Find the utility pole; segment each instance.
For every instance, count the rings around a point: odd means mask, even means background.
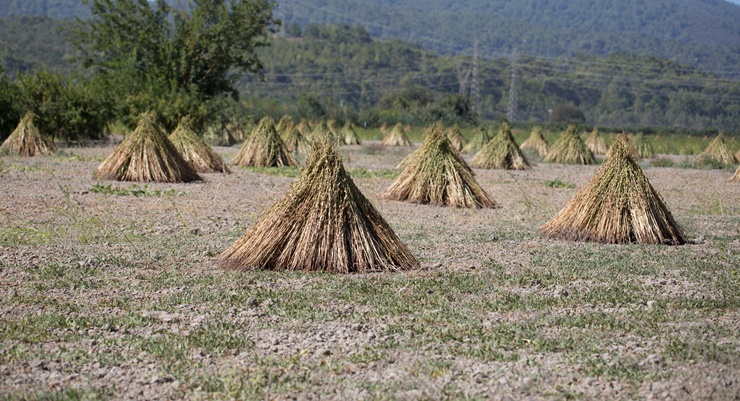
[[[517,61],[517,53],[515,49],[512,55],[511,66],[510,90],[509,95],[508,113],[507,117],[510,122],[514,122],[517,116],[518,92],[518,78],[519,80]]]
[[[473,62],[472,79],[470,91],[470,96],[472,105],[472,109],[474,112],[478,112],[480,97],[479,74],[479,67],[478,63],[479,57],[479,41],[476,39],[474,43],[474,55]]]

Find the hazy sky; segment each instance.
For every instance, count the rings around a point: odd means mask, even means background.
[[[728,0],[729,2],[734,3],[740,5],[740,0]]]

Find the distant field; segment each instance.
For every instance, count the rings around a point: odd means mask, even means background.
[[[655,149],[691,149],[668,157],[674,167],[654,167],[651,159],[640,162],[653,186],[659,191],[691,243],[680,247],[575,243],[543,239],[536,230],[563,207],[600,167],[536,163],[529,171],[476,170],[478,181],[503,208],[492,210],[463,210],[385,201],[376,196],[397,176],[393,169],[411,149],[381,147],[374,141],[341,149],[347,167],[360,188],[419,259],[423,269],[401,274],[336,275],[274,272],[226,273],[216,266],[217,256],[254,224],[269,205],[281,198],[299,173],[298,169],[235,169],[231,175],[207,174],[204,182],[192,184],[139,184],[96,181],[91,173],[112,148],[68,148],[59,156],[36,159],[0,157],[0,399],[365,399],[638,399],[733,400],[740,396],[740,185],[727,182],[734,169],[691,168],[694,157],[712,138],[657,139]],[[238,148],[217,147],[228,161]],[[363,137],[379,139],[378,131],[362,131]],[[418,142],[422,132],[410,135]]]

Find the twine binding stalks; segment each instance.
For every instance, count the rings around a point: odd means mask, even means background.
[[[34,113],[29,111],[24,115],[15,129],[7,139],[3,142],[1,147],[2,153],[16,154],[23,157],[33,157],[39,155],[50,155],[55,153],[56,149],[52,140],[44,137],[34,123],[36,116]]]
[[[737,163],[738,160],[729,149],[725,140],[724,135],[721,131],[718,135],[697,158],[699,163],[709,163],[713,162],[728,166]]]
[[[521,144],[520,149],[523,150],[531,150],[536,152],[541,157],[546,157],[548,149],[548,145],[543,135],[540,127],[534,127],[529,137],[526,141]]]
[[[580,137],[574,125],[570,125],[565,132],[558,140],[547,154],[544,160],[546,162],[589,165],[595,163],[595,159],[593,154]]]
[[[478,132],[471,141],[467,143],[462,150],[463,153],[467,153],[476,152],[483,148],[492,138],[489,132],[485,127],[481,126],[478,130]]]
[[[164,182],[174,183],[195,181],[201,179],[195,170],[187,163],[167,137],[163,129],[157,121],[156,113],[150,111],[142,114],[136,128],[113,152],[97,169],[96,176],[102,178],[119,181]]]
[[[610,156],[588,184],[582,188],[566,207],[539,230],[548,237],[577,241],[587,241],[618,244],[631,243],[678,245],[687,243],[684,236],[661,198],[650,184],[642,170],[630,156],[624,142],[616,139],[610,148]]]
[[[467,142],[460,129],[458,126],[453,126],[446,131],[448,139],[454,148],[459,152],[463,150],[467,144]]]
[[[512,134],[510,125],[503,121],[496,136],[474,156],[471,162],[472,166],[477,168],[492,169],[519,170],[523,170],[531,168],[514,139]]]
[[[485,192],[475,179],[472,171],[449,141],[441,123],[436,123],[429,128],[429,133],[421,147],[407,157],[402,163],[405,167],[397,179],[381,196],[386,199],[433,205],[472,208],[494,208],[498,207],[494,200]]]
[[[599,129],[594,128],[590,135],[586,138],[585,143],[587,147],[591,150],[593,154],[598,155],[605,155],[608,150],[608,146],[605,140],[598,130]]]
[[[410,140],[406,134],[403,127],[399,122],[394,127],[385,137],[381,142],[381,146],[413,146]]]
[[[347,145],[361,145],[361,140],[359,136],[352,125],[348,120],[343,127],[342,131],[342,135],[344,139],[343,143]]]
[[[168,138],[186,162],[198,173],[228,173],[230,172],[223,160],[207,143],[196,134],[192,128],[189,116],[182,118],[178,126]]]
[[[245,271],[254,269],[281,270],[322,271],[336,273],[362,273],[378,271],[400,271],[418,268],[419,264],[409,250],[400,240],[378,212],[362,194],[344,169],[341,159],[334,148],[325,140],[314,144],[304,170],[285,196],[271,207],[257,224],[221,255],[220,264],[223,269]]]
[[[269,116],[263,118],[255,128],[248,139],[242,146],[237,154],[232,161],[232,164],[241,167],[268,167],[297,166],[298,164],[293,155],[287,150],[285,145],[276,130],[274,120]]]

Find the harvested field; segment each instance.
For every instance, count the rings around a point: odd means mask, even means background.
[[[498,209],[458,209],[382,200],[379,195],[398,175],[393,169],[413,148],[384,148],[376,141],[363,141],[363,146],[342,146],[345,166],[360,188],[423,266],[411,272],[338,275],[300,272],[230,272],[217,268],[218,255],[246,232],[296,179],[297,168],[233,168],[233,174],[203,174],[203,182],[187,184],[151,183],[147,185],[95,180],[92,172],[114,147],[62,149],[54,156],[26,159],[6,155],[0,163],[0,399],[394,399],[617,399],[730,400],[740,398],[740,185],[728,181],[734,170],[664,168],[641,164],[651,184],[660,194],[690,242],[685,246],[613,245],[548,240],[537,233],[590,179],[599,166],[536,164],[524,171],[476,170],[476,180],[502,207]],[[224,160],[232,160],[238,147],[215,147]]]

